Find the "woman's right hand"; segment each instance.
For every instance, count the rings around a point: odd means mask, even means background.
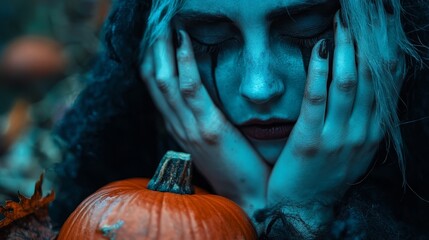
[[[172,42],[172,35],[170,30],[169,33],[162,36],[145,53],[141,69],[142,78],[146,84],[157,107],[163,116],[167,129],[184,150],[190,153],[196,166],[210,182],[217,194],[227,197],[237,203],[250,215],[257,209],[265,206],[265,193],[270,170],[254,149],[234,126],[228,121],[220,110],[215,105],[201,81],[190,38],[184,31],[178,31],[178,47],[175,51]]]

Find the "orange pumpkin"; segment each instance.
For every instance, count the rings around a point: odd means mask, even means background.
[[[131,179],[114,182],[103,187],[82,202],[69,217],[61,229],[58,240],[67,239],[129,239],[184,239],[188,240],[205,239],[257,239],[256,233],[247,216],[241,208],[233,202],[223,197],[206,193],[198,188],[195,194],[191,183],[191,163],[189,154],[173,152],[169,151],[163,158],[152,180],[144,179]]]

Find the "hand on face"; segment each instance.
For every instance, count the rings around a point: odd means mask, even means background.
[[[359,54],[359,45],[355,48],[353,40],[346,27],[342,25],[337,12],[335,19],[335,49],[334,56],[325,57],[323,40],[316,44],[312,52],[303,101],[299,118],[271,174],[268,185],[268,203],[286,202],[298,204],[284,210],[294,214],[299,214],[304,221],[319,226],[325,223],[332,217],[333,206],[342,196],[349,186],[356,183],[361,176],[366,172],[372,161],[378,145],[384,134],[381,125],[381,120],[375,111],[375,99],[373,83],[370,71]],[[397,49],[388,49],[391,53],[392,61],[387,62],[399,64],[398,59],[403,59],[397,53]],[[400,89],[402,70],[394,68],[398,89]],[[333,70],[329,69],[328,57],[333,57]],[[332,71],[332,82],[328,88],[328,71]]]
[[[178,31],[179,46],[176,50],[173,46],[171,32],[167,36],[163,36],[158,39],[152,48],[147,49],[141,70],[142,77],[149,89],[153,99],[164,118],[167,129],[184,150],[191,154],[196,166],[210,182],[218,194],[228,197],[240,204],[249,214],[253,209],[263,207],[265,203],[265,194],[269,170],[267,166],[250,145],[233,125],[229,123],[221,112],[215,105],[201,81],[196,61],[195,61],[191,42],[189,36],[183,31]]]
[[[328,43],[318,42],[313,50],[308,73],[305,94],[298,120],[272,172],[252,147],[214,104],[201,81],[188,34],[181,31],[182,44],[176,51],[172,46],[171,35],[162,37],[146,53],[141,72],[156,105],[163,115],[168,129],[184,150],[192,154],[195,164],[211,183],[217,193],[230,198],[238,203],[250,214],[256,209],[282,201],[295,202],[309,209],[284,209],[299,214],[305,220],[317,225],[323,224],[331,217],[333,204],[340,198],[350,185],[356,182],[366,171],[371,163],[378,144],[384,135],[380,127],[381,121],[375,113],[375,103],[374,90],[370,72],[359,56],[359,49],[355,49],[353,41],[346,28],[340,24],[337,13],[335,20],[337,24],[334,56],[324,56]],[[328,72],[332,71],[333,80],[328,90]],[[333,57],[334,68],[329,70],[329,59]],[[394,54],[390,54],[393,59],[402,59]],[[388,49],[394,53],[398,49]]]

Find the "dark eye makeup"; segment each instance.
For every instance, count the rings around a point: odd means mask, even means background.
[[[311,36],[302,37],[294,36],[286,34],[281,34],[279,37],[283,40],[288,43],[291,43],[301,48],[313,48],[316,43],[320,40],[325,37],[332,31],[332,27],[328,26],[327,27],[318,33],[315,34]]]
[[[191,36],[190,36],[192,43],[193,48],[195,53],[200,54],[212,54],[221,52],[226,49],[238,46],[239,42],[240,41],[234,38],[230,38],[217,43],[205,43]]]
[[[197,40],[191,36],[190,36],[192,43],[193,48],[195,53],[199,53],[210,54],[218,53],[222,48],[224,43],[224,41],[219,43],[212,44],[202,43],[201,41]]]
[[[194,51],[198,54],[211,54],[218,53],[231,46],[235,43],[239,43],[237,39],[232,38],[224,40],[218,43],[204,43],[203,41],[199,40],[194,37],[190,36],[191,38]],[[283,34],[279,35],[280,40],[287,44],[293,44],[301,48],[310,48],[310,49],[332,29],[329,27],[318,33],[312,36],[304,37],[300,37]]]
[[[335,4],[331,4],[327,7],[329,11],[323,11],[321,14],[319,10],[298,14],[292,17],[283,13],[271,21],[270,32],[270,38],[285,45],[294,45],[300,48],[307,48],[311,49],[321,38],[329,38],[332,32],[332,20],[337,8]],[[219,53],[228,49],[237,48],[241,47],[243,41],[240,36],[240,31],[233,21],[224,16],[218,16],[214,19],[210,18],[210,21],[204,20],[207,16],[203,18],[186,18],[186,14],[180,17],[181,21],[189,34],[191,38],[194,52],[201,55]]]

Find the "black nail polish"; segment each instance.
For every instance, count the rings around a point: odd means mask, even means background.
[[[346,21],[345,20],[345,16],[342,10],[340,10],[339,14],[340,22],[341,20],[341,25],[345,28],[349,27],[348,26]]]
[[[177,48],[180,48],[182,44],[183,40],[182,36],[180,32],[180,30],[178,30],[177,32],[176,30],[176,35],[177,41],[176,39],[177,43]]]
[[[320,58],[325,59],[327,59],[329,52],[329,50],[327,45],[327,41],[325,38],[321,43],[319,47],[319,54]]]

